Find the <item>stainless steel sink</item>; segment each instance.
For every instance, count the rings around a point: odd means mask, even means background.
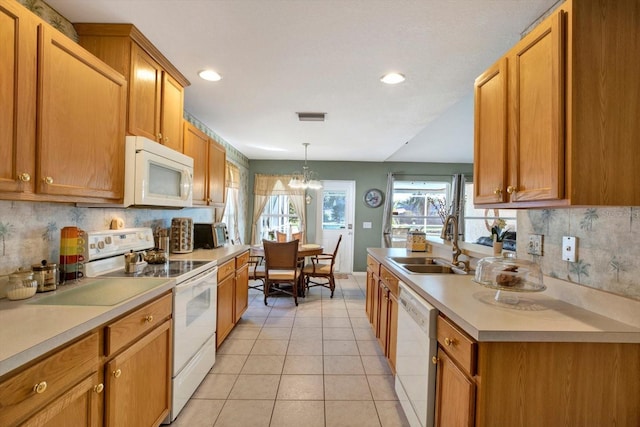
[[[388,257],[389,260],[401,269],[410,274],[461,274],[465,275],[469,273],[463,269],[453,265],[448,261],[441,258],[419,257]]]
[[[413,273],[417,273],[426,274],[431,273],[444,274],[448,274],[452,273],[452,268],[448,266],[434,264],[428,265],[421,265],[405,264],[401,266],[407,270]]]
[[[392,261],[397,264],[402,264],[423,265],[428,264],[432,265],[435,264],[435,259],[427,257],[387,257]]]

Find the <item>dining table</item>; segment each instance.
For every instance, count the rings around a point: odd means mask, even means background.
[[[310,243],[305,244],[300,244],[298,248],[298,257],[299,261],[303,264],[302,267],[304,267],[304,259],[307,257],[319,255],[323,254],[324,249],[321,245]],[[250,255],[264,257],[264,249],[262,243],[257,245],[252,245],[250,248]],[[301,295],[303,298],[305,294],[303,283],[303,278],[301,273],[298,280],[298,288]]]

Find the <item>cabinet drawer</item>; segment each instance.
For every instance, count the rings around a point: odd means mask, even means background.
[[[380,265],[371,255],[367,255],[367,268],[369,268],[374,274],[379,275],[380,273],[379,268],[380,270]]]
[[[476,342],[468,336],[449,320],[439,315],[437,321],[437,338],[439,347],[449,354],[461,368],[465,370],[467,374],[471,376],[475,375],[476,365]]]
[[[238,269],[244,265],[248,263],[249,257],[249,251],[246,251],[240,255],[235,258],[235,269]]]
[[[398,295],[398,285],[399,279],[384,266],[380,266],[380,277],[381,279],[389,289],[392,294],[397,297]]]
[[[23,420],[26,415],[41,409],[45,405],[73,385],[85,378],[88,372],[95,371],[99,363],[99,336],[97,332],[60,350],[0,384],[0,426],[13,425]]]
[[[106,356],[110,356],[132,341],[159,325],[166,318],[171,316],[172,310],[172,294],[169,294],[153,302],[150,303],[106,327],[106,346],[105,350]]]
[[[217,276],[218,282],[220,282],[235,272],[235,258],[224,263],[219,266]]]

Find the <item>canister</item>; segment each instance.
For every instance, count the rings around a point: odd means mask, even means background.
[[[53,263],[49,263],[45,260],[42,260],[40,264],[32,264],[32,270],[34,274],[34,278],[37,282],[37,292],[44,292],[56,290],[58,283],[58,271],[57,264]]]
[[[406,248],[410,251],[415,252],[426,252],[427,248],[426,233],[422,232],[418,230],[409,231],[407,237],[407,244]]]

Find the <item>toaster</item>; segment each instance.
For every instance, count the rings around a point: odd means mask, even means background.
[[[227,228],[225,223],[196,223],[194,226],[194,249],[212,249],[224,246],[229,241]]]

